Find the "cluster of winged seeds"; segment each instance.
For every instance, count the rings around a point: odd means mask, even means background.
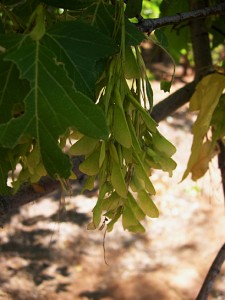
[[[146,215],[152,218],[158,217],[159,213],[157,208],[152,199],[152,195],[156,193],[150,178],[152,169],[160,169],[171,174],[177,165],[171,157],[175,153],[176,149],[165,137],[161,135],[157,128],[157,124],[151,117],[149,112],[152,94],[151,87],[144,70],[139,49],[130,47],[125,53],[129,53],[125,58],[123,66],[120,54],[115,55],[111,60],[103,79],[104,85],[99,94],[99,100],[98,104],[104,111],[107,117],[107,121],[110,132],[108,140],[104,141],[95,139],[85,136],[81,136],[79,140],[71,147],[70,154],[75,155],[84,155],[85,159],[80,165],[80,170],[88,176],[85,184],[84,189],[92,189],[96,178],[98,176],[100,190],[97,202],[93,210],[93,219],[92,223],[88,225],[88,229],[95,229],[101,227],[101,223],[107,221],[107,231],[111,231],[116,221],[122,216],[122,222],[124,229],[134,232],[143,232],[144,228],[140,221],[144,219]]]

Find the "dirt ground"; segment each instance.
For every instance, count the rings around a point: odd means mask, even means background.
[[[117,224],[113,232],[106,235],[105,244],[105,260],[103,249],[103,241],[104,231],[87,231],[86,227],[91,218],[91,212],[97,197],[97,191],[84,195],[80,195],[81,188],[78,184],[73,187],[73,195],[66,198],[66,210],[59,212],[60,194],[56,192],[43,199],[23,207],[16,213],[6,219],[0,233],[0,299],[27,300],[69,300],[88,299],[99,300],[194,300],[201,286],[205,276],[213,260],[225,240],[225,233],[224,202],[216,160],[212,161],[211,170],[204,179],[196,183],[188,179],[180,183],[190,151],[191,139],[190,128],[195,117],[186,111],[186,106],[160,124],[160,129],[177,147],[177,152],[174,157],[178,165],[173,177],[169,178],[167,174],[156,171],[151,175],[158,194],[154,199],[160,210],[160,219],[149,219],[145,221],[146,234],[133,234],[123,231],[121,224]],[[209,299],[225,300],[225,266],[223,266]],[[155,82],[153,86],[157,100],[165,96],[159,90],[159,83]]]

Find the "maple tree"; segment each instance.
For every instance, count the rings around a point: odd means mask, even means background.
[[[210,160],[218,154],[223,182],[225,177],[224,161],[225,111],[225,98],[223,93],[225,86],[224,68],[225,64],[221,59],[215,67],[212,62],[212,51],[224,43],[224,23],[225,3],[221,1],[185,1],[171,0],[138,1],[76,0],[49,0],[39,1],[5,0],[0,2],[0,173],[0,192],[1,214],[44,195],[62,185],[67,186],[67,180],[79,177],[73,166],[76,157],[84,156],[84,160],[79,163],[79,170],[87,175],[83,190],[93,188],[96,177],[99,182],[99,198],[93,210],[93,221],[89,224],[88,229],[97,229],[107,217],[107,230],[111,231],[116,221],[122,216],[123,228],[135,232],[145,231],[141,223],[146,216],[154,218],[158,216],[158,210],[151,197],[156,193],[150,177],[152,169],[161,169],[171,175],[177,163],[171,158],[177,149],[158,131],[157,123],[190,100],[190,109],[199,113],[193,128],[193,138],[192,151],[183,179],[191,172],[193,180],[197,180],[207,172]],[[191,52],[196,75],[195,80],[154,106],[153,93],[140,50],[140,44],[145,39],[149,39],[169,54],[176,65],[182,52]],[[161,81],[161,88],[168,92],[174,79],[172,75],[171,81]],[[147,9],[160,12],[160,17],[150,18],[146,14]]]
[[[183,179],[191,172],[194,180],[204,175],[213,156],[218,153],[218,141],[223,141],[224,133],[224,98],[225,76],[213,69],[209,50],[205,54],[206,58],[203,66],[193,36],[196,29],[195,21],[203,24],[201,30],[212,32],[212,48],[218,46],[225,39],[220,29],[223,24],[221,13],[225,4],[215,1],[211,7],[202,7],[202,1],[174,1],[174,5],[168,5],[168,1],[151,1],[161,9],[161,18],[150,19],[141,17],[142,5],[149,5],[144,1],[97,1],[92,0],[86,1],[18,1],[1,1],[1,49],[0,74],[1,78],[0,121],[1,168],[0,187],[3,203],[5,199],[15,198],[23,193],[25,189],[35,190],[33,195],[26,198],[31,200],[51,190],[51,183],[55,180],[66,186],[66,180],[76,178],[70,158],[82,155],[86,158],[79,165],[79,170],[88,176],[82,189],[92,189],[96,178],[99,182],[99,198],[93,210],[93,222],[89,225],[89,229],[94,229],[101,225],[102,216],[110,220],[106,228],[111,231],[115,222],[122,216],[123,228],[132,231],[145,231],[140,221],[146,216],[158,218],[158,211],[151,197],[156,192],[149,176],[154,168],[163,170],[171,175],[176,166],[172,156],[177,149],[157,130],[157,122],[170,113],[177,108],[190,99],[198,82],[196,91],[191,100],[191,110],[200,110],[193,131],[194,137],[191,155]],[[189,91],[182,98],[182,90],[178,91],[178,101],[169,98],[154,106],[153,94],[139,47],[140,43],[148,38],[167,51],[176,63],[179,59],[182,49],[187,49],[187,45],[192,42],[194,59],[196,66],[196,80],[185,88]],[[161,81],[161,87],[166,91],[170,90],[172,81]],[[183,28],[170,27],[189,20],[195,20]],[[53,180],[46,178],[50,188],[43,189],[43,180],[48,174]],[[195,19],[213,15],[205,29],[204,20]],[[209,38],[203,42],[206,50],[209,45]],[[7,183],[10,174],[11,186]],[[213,133],[209,139],[208,131]],[[180,43],[176,43],[178,34]],[[165,103],[170,101],[170,107]],[[27,183],[34,184],[28,187]],[[197,9],[192,12],[190,8]]]

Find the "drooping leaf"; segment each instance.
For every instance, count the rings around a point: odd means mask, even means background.
[[[198,116],[196,120],[192,130],[193,134],[193,140],[191,149],[191,153],[186,170],[185,171],[182,180],[186,178],[189,173],[194,169],[199,162],[203,151],[203,144],[205,136],[209,129],[213,113],[219,101],[221,95],[225,87],[225,76],[218,74],[212,74],[203,78],[197,86],[196,90],[191,99],[190,103],[190,107],[191,111],[199,110]],[[215,151],[213,145],[211,147],[211,151]],[[210,157],[212,155],[208,152]],[[193,177],[196,178],[196,176]]]
[[[105,139],[108,136],[105,118],[101,110],[87,96],[74,90],[71,80],[68,78],[63,65],[56,63],[56,55],[46,46],[39,41],[34,41],[28,36],[18,36],[12,35],[12,41],[16,42],[5,58],[12,61],[17,64],[21,74],[21,78],[31,81],[31,89],[24,99],[25,107],[25,112],[22,116],[11,120],[7,123],[0,126],[0,143],[6,147],[13,147],[19,142],[20,138],[27,135],[33,137],[38,143],[42,157],[43,162],[48,172],[52,176],[57,175],[67,178],[70,174],[71,163],[68,156],[64,154],[58,146],[58,138],[65,132],[68,127],[74,127],[85,134],[89,136]],[[6,47],[7,42],[2,39],[3,46]],[[11,39],[8,35],[6,40]]]
[[[198,157],[198,161],[194,164],[191,170],[192,178],[192,180],[196,181],[197,180],[205,175],[205,174],[209,168],[209,164],[213,157],[219,153],[219,151],[218,147],[215,147],[213,143],[210,142],[212,141],[205,141],[201,146],[201,150]]]
[[[225,76],[218,74],[212,74],[203,78],[199,84],[197,85],[196,90],[190,101],[190,110],[192,111],[199,110],[198,117],[194,125],[193,130],[193,134],[198,135],[202,138],[207,131],[209,127],[212,115],[219,101],[221,95],[225,87]]]
[[[170,90],[172,82],[171,81],[163,80],[160,82],[160,89],[164,91],[165,92],[170,92]]]

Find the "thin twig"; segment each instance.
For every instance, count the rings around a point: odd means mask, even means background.
[[[171,25],[176,25],[181,23],[181,22],[194,20],[207,17],[213,15],[220,15],[225,14],[225,3],[221,3],[213,6],[195,10],[187,12],[182,12],[172,16],[168,16],[152,19],[144,19],[140,18],[138,23],[136,25],[139,30],[143,32],[150,33],[154,30],[161,27]]]
[[[225,242],[219,251],[210,268],[206,277],[199,293],[196,299],[197,300],[205,300],[209,297],[208,296],[212,289],[214,281],[219,273],[223,263],[224,263],[225,259]]]

